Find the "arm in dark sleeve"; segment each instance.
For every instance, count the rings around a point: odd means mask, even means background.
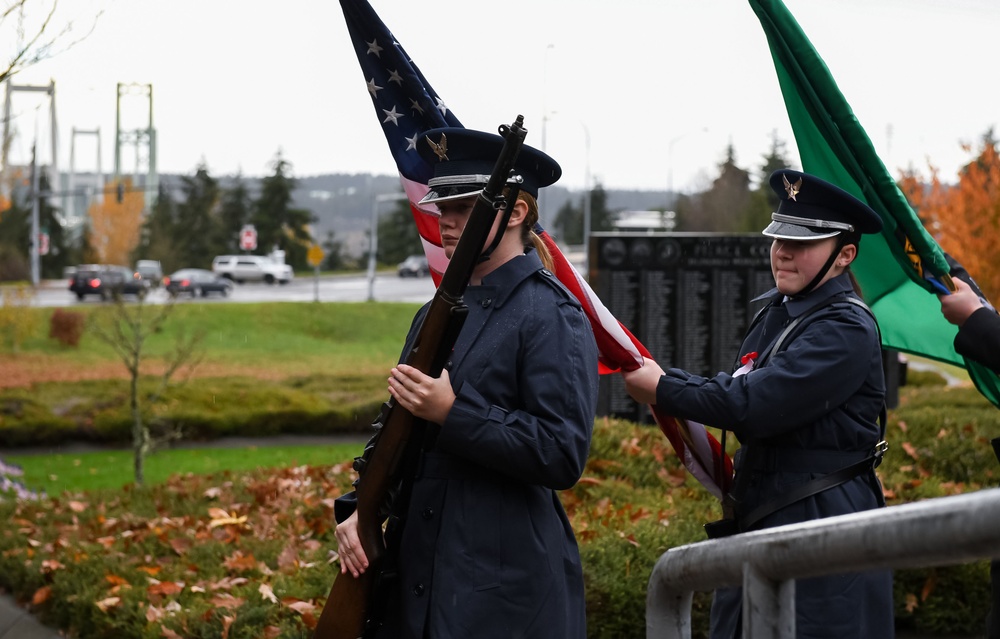
[[[715,427],[726,428],[741,436],[760,438],[777,435],[814,421],[842,403],[856,391],[866,378],[873,352],[879,348],[877,335],[862,317],[852,314],[835,318],[816,319],[781,352],[773,355],[765,366],[738,377],[721,373],[712,378],[694,376],[676,369],[667,370],[657,386],[657,403],[671,413]]]
[[[984,307],[975,311],[960,328],[954,342],[956,352],[989,368],[995,372],[1000,373],[1000,316],[990,308]]]
[[[595,415],[598,380],[597,348],[589,323],[579,306],[565,303],[535,316],[538,321],[525,325],[521,331],[520,365],[517,371],[517,387],[520,391],[520,406],[515,408],[492,405],[480,390],[467,382],[457,389],[455,402],[438,437],[437,444],[442,449],[489,468],[509,474],[526,483],[540,485],[559,490],[571,487],[581,476],[587,458]]]

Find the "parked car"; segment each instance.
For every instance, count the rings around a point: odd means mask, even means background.
[[[216,274],[241,284],[250,281],[262,281],[269,284],[278,283],[285,284],[289,282],[295,277],[291,266],[265,256],[253,255],[224,255],[213,258],[212,271]]]
[[[398,264],[398,273],[399,277],[422,277],[431,274],[426,256],[420,255],[412,255],[407,257],[404,261]]]
[[[213,293],[226,297],[231,293],[233,286],[232,281],[205,269],[188,268],[179,270],[164,279],[164,287],[168,294],[175,297],[183,293],[189,294],[193,297],[199,296],[206,297]]]
[[[69,290],[81,301],[88,295],[98,296],[103,300],[107,300],[117,296],[132,296],[142,299],[147,295],[151,287],[148,281],[135,277],[133,270],[127,267],[118,265],[91,264],[78,266],[76,272],[69,284]]]
[[[137,260],[134,273],[134,277],[148,281],[151,288],[158,288],[163,278],[163,272],[160,262],[156,260]]]

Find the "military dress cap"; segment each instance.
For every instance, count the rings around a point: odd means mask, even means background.
[[[780,201],[776,212],[772,213],[772,221],[761,233],[777,239],[796,240],[819,240],[843,233],[858,237],[862,234],[879,233],[884,225],[879,215],[865,203],[837,186],[812,175],[789,169],[781,169],[772,173],[769,179],[770,187],[778,194]]]
[[[477,195],[485,188],[504,144],[503,138],[498,135],[457,127],[444,127],[430,130],[421,135],[417,144],[418,154],[433,166],[434,176],[428,183],[430,191],[419,203],[434,203]],[[523,144],[515,164],[515,172],[522,177],[521,190],[537,198],[539,188],[554,184],[561,175],[561,168],[555,160],[538,150]]]

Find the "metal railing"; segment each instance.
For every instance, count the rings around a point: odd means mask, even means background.
[[[958,564],[1000,556],[1000,487],[957,496],[934,499],[763,530],[673,548],[662,554],[654,567],[648,584],[646,614],[646,639],[687,639],[691,637],[691,605],[694,591],[710,591],[722,587],[743,586],[743,639],[795,639],[794,579],[883,568],[915,568]]]

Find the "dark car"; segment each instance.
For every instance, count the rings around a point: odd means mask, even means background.
[[[187,293],[194,297],[199,296],[206,297],[214,292],[224,297],[229,295],[233,287],[233,282],[208,270],[190,268],[177,271],[164,279],[164,286],[168,294],[175,297],[183,293]]]
[[[133,270],[123,266],[99,264],[79,265],[69,284],[69,290],[81,301],[88,295],[96,296],[103,300],[107,300],[119,296],[130,296],[142,299],[147,295],[150,289],[150,285],[148,281],[135,277]]]
[[[406,277],[410,276],[417,277],[422,277],[430,274],[427,258],[421,255],[411,255],[398,265],[398,273],[399,277]]]

